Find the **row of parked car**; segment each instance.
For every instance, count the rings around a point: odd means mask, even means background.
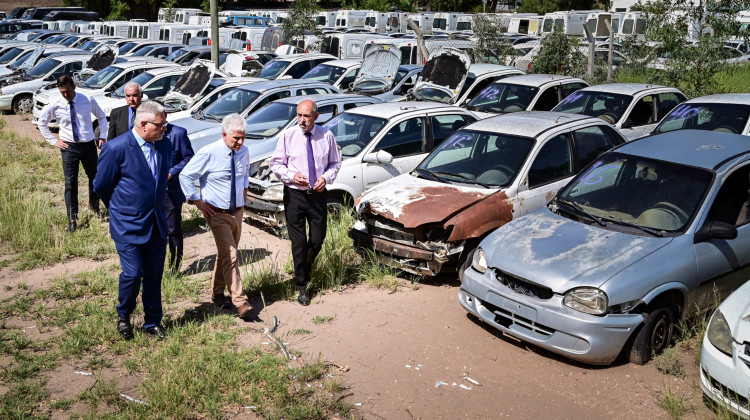
[[[55,53],[52,43],[32,51],[44,59],[0,82],[0,106],[8,101],[14,87],[42,79],[29,104],[16,110],[31,110],[35,117],[58,91],[52,83],[57,74],[34,70],[42,65],[62,71],[69,57],[80,57],[79,92],[98,98],[106,112],[124,103],[122,88],[128,80],[139,81],[148,97],[163,99],[169,111],[168,120],[187,129],[195,150],[219,139],[221,118],[239,111],[248,120],[247,142],[253,160],[247,207],[249,216],[270,226],[283,227],[283,185],[270,173],[267,162],[280,132],[296,124],[296,105],[305,98],[317,101],[320,116],[317,122],[333,132],[344,158],[338,179],[327,187],[331,206],[356,206],[359,221],[349,230],[355,247],[406,271],[429,276],[456,271],[462,281],[458,300],[469,313],[510,335],[585,363],[608,364],[623,353],[631,362],[643,363],[670,344],[674,325],[740,286],[748,278],[750,235],[746,228],[750,167],[750,148],[747,143],[750,94],[716,95],[688,100],[677,88],[640,84],[610,84],[590,86],[583,80],[567,76],[526,74],[514,67],[472,63],[464,52],[448,48],[434,51],[424,66],[401,66],[400,50],[386,45],[368,49],[364,60],[339,60],[318,53],[272,57],[254,77],[238,77],[237,64],[262,58],[228,54],[222,69],[204,61],[178,63],[173,57],[198,56],[192,46],[178,49],[166,58],[129,58],[119,40],[101,39],[95,51]],[[728,376],[749,345],[742,337],[742,318],[728,320],[721,314],[746,315],[736,306],[712,318],[704,356],[702,384],[707,395],[721,396],[738,382]],[[0,45],[0,60],[18,44]],[[134,45],[131,50],[154,47]]]

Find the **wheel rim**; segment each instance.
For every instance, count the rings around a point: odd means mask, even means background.
[[[17,104],[16,109],[17,113],[22,113],[27,114],[31,112],[32,108],[32,99],[20,99]]]
[[[669,338],[671,335],[671,324],[665,314],[660,314],[658,319],[653,326],[651,337],[651,347],[654,353],[659,353],[667,346]]]

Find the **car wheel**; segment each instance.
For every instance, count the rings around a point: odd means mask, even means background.
[[[653,356],[661,353],[664,349],[670,345],[674,328],[674,318],[672,310],[665,305],[656,305],[655,308],[648,313],[643,325],[635,332],[635,336],[632,342],[629,353],[629,361],[635,364],[643,365],[647,363]]]
[[[465,270],[466,270],[471,266],[473,258],[474,253],[476,252],[476,247],[469,252],[467,253],[465,258],[463,259],[463,263],[461,264],[458,272],[458,276],[460,283],[463,283],[463,278]]]
[[[12,109],[17,115],[21,115],[28,114],[32,113],[33,107],[33,99],[31,95],[20,95],[13,99],[12,105]]]

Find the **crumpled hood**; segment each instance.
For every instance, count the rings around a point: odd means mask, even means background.
[[[597,225],[589,225],[557,215],[544,206],[522,218],[512,221],[489,235],[480,245],[487,254],[487,265],[550,288],[557,293],[563,293],[574,287],[585,286],[600,287],[614,275],[643,258],[668,244],[673,239],[668,237],[650,237],[623,233],[602,228]]]
[[[732,335],[737,342],[750,342],[750,280],[731,294],[719,307],[719,309],[728,323]]]
[[[407,173],[396,177],[384,182],[360,195],[355,204],[359,213],[367,212],[377,214],[402,224],[406,228],[412,228],[422,225],[445,221],[458,212],[499,191],[497,190],[453,185],[434,181],[413,176]]]

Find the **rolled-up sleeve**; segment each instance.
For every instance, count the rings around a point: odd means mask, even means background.
[[[324,136],[329,146],[328,163],[323,174],[327,184],[332,184],[335,180],[339,171],[342,162],[338,146],[333,135],[329,130]]]

